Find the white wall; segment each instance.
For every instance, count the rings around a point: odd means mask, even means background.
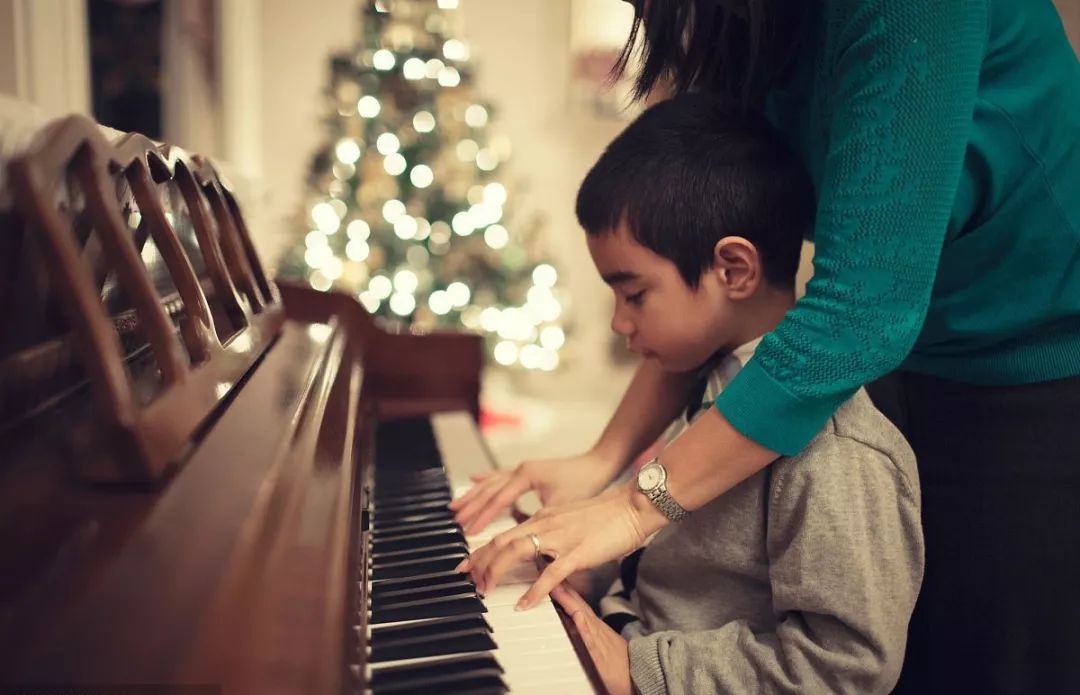
[[[0,92],[34,104],[47,114],[88,113],[90,109],[89,84],[89,61],[85,7],[84,0],[0,0]]]
[[[334,51],[351,46],[358,33],[357,13],[360,5],[356,0],[271,0],[262,3],[260,47],[262,80],[261,91],[261,129],[263,185],[266,193],[260,201],[265,232],[258,242],[270,266],[295,237],[289,221],[299,208],[304,190],[303,185],[310,158],[325,136],[322,129],[322,94],[329,77],[329,56]]]

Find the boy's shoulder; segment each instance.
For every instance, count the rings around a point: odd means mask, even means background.
[[[919,499],[919,482],[915,456],[905,437],[874,405],[865,389],[860,389],[842,405],[807,446],[795,456],[783,458],[776,463],[774,478],[784,479],[799,478],[821,478],[856,475],[856,465],[862,473],[876,473],[881,480],[893,480],[915,499]]]

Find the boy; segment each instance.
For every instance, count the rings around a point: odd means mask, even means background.
[[[907,627],[924,571],[919,491],[915,459],[905,440],[860,389],[800,454],[780,460],[679,522],[667,525],[643,548],[622,561],[620,579],[600,604],[604,623],[573,590],[562,586],[552,594],[574,617],[609,691],[629,692],[631,679],[640,693],[768,692],[885,693],[896,683],[904,655]],[[763,118],[732,114],[710,98],[689,94],[650,108],[610,144],[581,185],[576,208],[595,266],[617,295],[612,325],[632,350],[674,372],[696,371],[701,378],[684,417],[672,428],[676,437],[748,360],[763,335],[773,329],[795,302],[795,277],[802,238],[813,222],[813,186],[798,160]]]

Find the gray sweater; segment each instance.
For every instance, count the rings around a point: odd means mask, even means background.
[[[628,608],[641,619],[626,626],[633,682],[641,693],[886,693],[896,684],[903,659],[908,623],[923,575],[923,542],[920,519],[920,492],[914,456],[905,440],[860,389],[798,456],[780,460],[679,522],[660,531],[642,554]]]

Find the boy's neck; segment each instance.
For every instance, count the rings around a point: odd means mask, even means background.
[[[726,350],[731,351],[768,333],[776,328],[790,309],[794,307],[796,301],[794,289],[779,288],[768,285],[764,285],[751,297],[740,303],[738,310],[740,323],[729,345],[723,346]]]

